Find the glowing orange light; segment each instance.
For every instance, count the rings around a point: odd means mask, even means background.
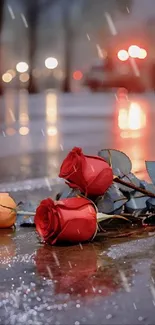
[[[126,61],[129,57],[129,55],[127,51],[125,50],[120,50],[117,55],[119,60],[124,61]]]
[[[139,46],[135,45],[131,45],[128,50],[128,52],[130,56],[130,57],[134,58],[138,58],[140,54],[141,48],[140,50]]]
[[[130,130],[135,130],[142,129],[146,124],[146,118],[145,114],[142,110],[141,106],[137,103],[136,102],[132,102],[130,105],[128,119],[128,126]]]
[[[145,127],[146,125],[146,115],[139,104],[135,102],[131,102],[129,108],[123,108],[119,109],[118,121],[118,125],[121,130],[139,130]]]
[[[118,121],[118,125],[121,130],[125,130],[128,129],[128,110],[125,108],[121,108],[119,111]]]
[[[139,55],[139,59],[145,59],[147,56],[147,51],[145,49],[141,48],[140,51]]]
[[[78,70],[73,73],[73,78],[78,81],[82,79],[83,75],[81,71]]]

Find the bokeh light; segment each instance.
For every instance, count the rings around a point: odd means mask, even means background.
[[[62,70],[58,69],[59,70],[55,70],[53,73],[54,77],[58,80],[62,80],[64,78],[64,74]]]
[[[21,127],[20,126],[19,131],[20,135],[24,135],[22,136],[29,134],[29,128],[27,127],[23,127],[25,126]]]
[[[29,79],[29,74],[27,73],[23,73],[19,76],[19,80],[24,83],[28,81]]]
[[[119,110],[118,121],[118,125],[121,130],[125,130],[128,129],[128,112],[126,108],[122,108],[120,109]]]
[[[20,124],[27,124],[29,122],[29,118],[28,114],[24,113],[21,113],[20,116]]]
[[[83,77],[83,75],[81,71],[79,70],[78,70],[74,72],[73,75],[74,80],[80,81]]]
[[[19,62],[18,64],[17,62],[16,69],[19,73],[23,73],[27,71],[29,68],[28,64],[25,62]]]
[[[8,69],[6,73],[8,73],[12,75],[12,77],[13,79],[16,75],[16,71],[12,69],[9,69],[9,71]]]
[[[3,74],[2,77],[3,82],[7,83],[11,82],[13,78],[11,74],[7,72]]]
[[[139,46],[135,45],[131,45],[128,50],[128,52],[130,56],[130,57],[134,58],[138,58],[140,54],[140,50]]]
[[[129,55],[127,51],[122,49],[122,50],[119,51],[117,55],[119,60],[124,61],[126,61],[129,57]]]
[[[52,57],[48,57],[45,61],[45,67],[48,69],[55,69],[58,65],[58,60],[56,58]]]
[[[131,102],[129,109],[128,122],[128,128],[131,130],[136,130],[144,128],[146,125],[146,118],[145,114],[142,109],[140,105],[139,104],[135,102]]]
[[[57,128],[54,126],[50,126],[52,127],[48,127],[47,130],[47,134],[50,136],[55,136],[57,133]]]
[[[141,48],[140,51],[139,55],[139,59],[145,59],[147,56],[147,51],[145,49]]]
[[[118,121],[118,125],[121,130],[139,130],[145,128],[146,124],[146,116],[145,112],[139,104],[140,103],[132,102],[131,102],[129,106],[119,109]]]
[[[10,136],[11,136],[15,135],[16,131],[14,128],[10,127],[8,127],[5,131],[6,134]]]

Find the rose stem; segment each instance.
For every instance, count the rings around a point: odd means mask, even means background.
[[[117,183],[121,184],[133,189],[134,190],[138,191],[146,195],[147,196],[154,198],[155,198],[155,194],[142,188],[138,187],[132,183],[125,182],[125,181],[119,178],[114,178],[113,181]]]
[[[31,216],[35,216],[36,212],[32,212],[22,211],[17,211],[17,215]]]

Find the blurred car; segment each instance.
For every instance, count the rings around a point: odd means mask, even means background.
[[[92,91],[104,91],[112,89],[121,87],[125,88],[130,92],[142,92],[151,87],[151,75],[149,67],[149,60],[147,60],[147,52],[143,49],[138,48],[138,46],[133,46],[133,49],[135,52],[124,50],[119,50],[117,55],[109,55],[104,59],[100,60],[96,63],[91,66],[89,70],[84,77],[84,85],[88,87]],[[138,55],[138,49],[141,50]]]

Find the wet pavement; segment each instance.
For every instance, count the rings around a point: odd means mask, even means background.
[[[0,293],[1,297],[0,306],[0,314],[1,324],[76,324],[154,324],[155,292],[155,267],[154,250],[155,246],[154,235],[150,233],[149,236],[129,239],[104,240],[104,236],[99,242],[70,247],[51,247],[40,243],[33,229],[17,229],[16,232],[9,230],[1,232],[1,247],[0,251],[1,267],[1,276]]]
[[[18,228],[14,230],[0,230],[0,324],[28,324],[40,325],[53,324],[57,325],[66,324],[78,325],[83,324],[154,324],[155,314],[155,261],[154,257],[155,241],[154,233],[134,235],[130,238],[108,239],[103,235],[97,238],[95,242],[83,245],[60,247],[52,247],[42,244],[37,236],[34,228]],[[0,191],[9,191],[16,201],[31,202],[35,203],[48,196],[54,197],[63,185],[57,177],[60,165],[67,152],[74,146],[81,146],[86,153],[96,154],[99,149],[111,147],[124,151],[132,158],[133,169],[139,177],[149,179],[145,169],[145,160],[155,160],[155,152],[153,148],[155,132],[154,123],[154,114],[155,96],[151,94],[139,96],[134,95],[127,100],[118,100],[114,94],[97,95],[79,94],[68,96],[59,95],[49,92],[44,95],[29,97],[23,92],[18,95],[13,93],[8,93],[1,101],[0,119],[1,123],[0,134]]]

